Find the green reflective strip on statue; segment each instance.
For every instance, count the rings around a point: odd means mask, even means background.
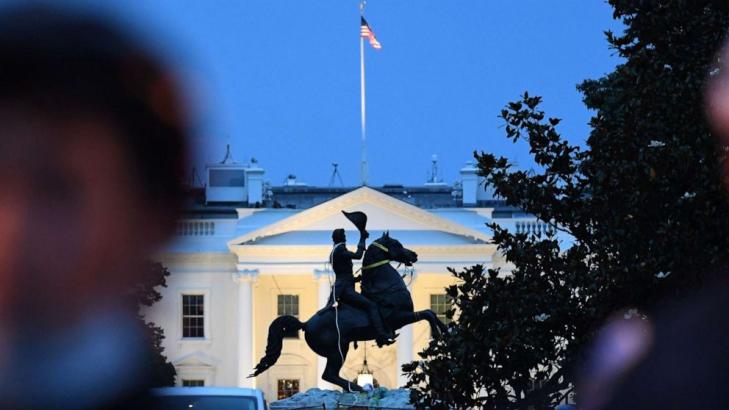
[[[389,252],[388,248],[382,245],[377,242],[372,242],[372,246],[373,245],[377,247],[386,252]]]
[[[389,263],[391,261],[386,259],[386,260],[379,261],[368,265],[363,267],[362,266],[362,270],[365,270],[381,266]]]

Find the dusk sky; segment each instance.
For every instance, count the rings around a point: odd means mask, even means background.
[[[366,48],[368,150],[371,186],[386,183],[419,184],[424,182],[432,153],[438,155],[444,182],[453,183],[465,162],[472,159],[472,150],[484,150],[507,156],[526,169],[531,165],[526,145],[514,145],[505,138],[498,112],[507,102],[517,99],[524,90],[544,97],[547,114],[564,119],[560,130],[574,142],[581,143],[587,137],[589,116],[575,87],[582,79],[599,77],[612,69],[620,60],[608,49],[603,30],[620,31],[620,24],[612,20],[611,7],[601,0],[507,1],[483,0],[439,1],[369,0],[365,15],[383,47],[381,51]],[[279,185],[290,172],[312,185],[328,185],[332,162],[339,162],[345,185],[358,185],[360,148],[359,137],[359,13],[357,0],[262,0],[210,1],[147,0],[111,3],[99,7],[148,34],[185,78],[199,114],[197,164],[200,169],[205,162],[222,160],[227,142],[232,145],[234,157],[242,163],[255,156],[273,185]]]

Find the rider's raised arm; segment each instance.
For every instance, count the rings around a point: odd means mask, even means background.
[[[349,251],[348,249],[344,248],[344,252],[347,256],[348,257],[354,260],[357,260],[361,259],[364,253],[365,249],[365,238],[361,237],[357,247],[357,250],[354,252]]]
[[[358,260],[361,259],[364,253],[366,246],[365,247],[365,242],[366,236],[360,236],[360,239],[357,248],[358,249],[354,252],[349,251],[346,247],[342,247],[344,248],[343,253],[349,258],[354,260]]]

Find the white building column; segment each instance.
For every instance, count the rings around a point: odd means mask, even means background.
[[[318,310],[324,307],[328,301],[329,296],[334,278],[329,275],[333,275],[333,272],[330,270],[326,270],[314,269],[314,278],[318,285]]]
[[[399,335],[397,339],[396,349],[397,365],[397,387],[404,387],[408,380],[402,373],[402,365],[406,364],[413,361],[413,345],[414,341],[413,334],[413,323],[402,328],[398,331]],[[412,277],[408,287],[411,292],[416,279],[416,271],[413,270]]]
[[[238,342],[237,346],[238,358],[238,362],[237,367],[238,371],[237,382],[238,387],[255,387],[256,383],[254,378],[248,378],[248,375],[252,372],[255,365],[254,350],[254,342],[255,338],[253,322],[254,318],[253,303],[253,296],[252,287],[258,275],[258,270],[240,269],[232,274],[233,280],[238,286],[238,303],[237,332]]]
[[[328,301],[329,295],[331,291],[331,287],[330,283],[334,279],[329,276],[333,271],[314,269],[314,278],[318,285],[318,310],[324,307]],[[317,355],[317,388],[330,390],[336,387],[332,384],[320,378],[324,371],[326,363],[326,359]]]

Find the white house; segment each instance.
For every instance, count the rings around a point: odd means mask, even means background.
[[[205,201],[205,205],[191,210],[189,218],[180,221],[176,239],[158,258],[171,272],[162,300],[146,312],[146,318],[163,327],[165,354],[176,367],[179,385],[234,386],[259,387],[271,401],[313,387],[331,387],[320,379],[325,361],[308,349],[301,333],[285,339],[282,355],[275,366],[256,378],[246,378],[264,353],[269,324],[279,315],[292,314],[305,321],[326,303],[332,278],[326,263],[331,247],[331,230],[346,228],[352,249],[358,237],[354,227],[339,211],[364,211],[368,216],[368,230],[373,241],[385,230],[419,255],[413,274],[408,279],[416,310],[430,308],[442,314],[448,303],[444,288],[456,282],[446,268],[460,269],[477,263],[510,270],[491,241],[487,223],[494,222],[522,231],[547,230],[547,226],[534,218],[498,205],[479,205],[477,192],[465,195],[472,204],[441,208],[421,208],[395,196],[367,187],[333,192],[332,198],[305,209],[273,208],[252,208],[243,203]],[[399,366],[418,358],[417,354],[429,342],[430,330],[425,322],[403,328],[396,344],[380,349],[373,343],[360,344],[359,350],[351,350],[342,372],[343,378],[354,379],[361,368],[366,350],[368,364],[379,384],[393,388],[405,383]],[[260,167],[249,173],[262,182]],[[478,184],[468,179],[468,189],[479,189]],[[247,197],[247,193],[233,192],[239,198]],[[256,203],[267,199],[256,193]],[[246,178],[246,186],[251,187],[253,178]],[[264,187],[250,188],[265,193]],[[468,168],[466,178],[474,176]]]

